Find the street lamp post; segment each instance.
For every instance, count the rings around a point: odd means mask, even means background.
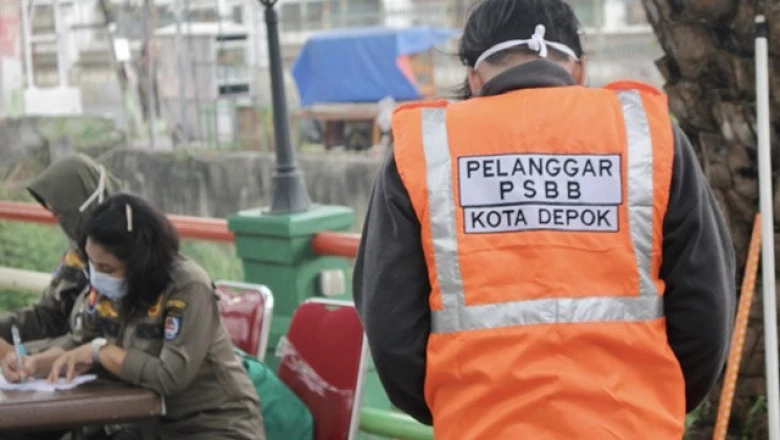
[[[289,119],[287,109],[278,26],[278,15],[274,7],[278,0],[258,0],[265,7],[265,21],[267,29],[267,36],[273,111],[273,118],[276,160],[276,168],[273,177],[273,190],[270,214],[288,214],[307,211],[311,203],[300,168],[295,157],[295,152],[291,144]]]
[[[325,290],[322,286],[323,275],[332,275],[336,270],[346,275],[351,263],[346,259],[315,254],[309,246],[314,237],[322,231],[349,231],[354,224],[355,214],[351,208],[342,206],[311,204],[301,171],[296,161],[290,138],[289,121],[286,106],[277,13],[274,9],[277,0],[258,0],[265,8],[274,118],[276,162],[270,211],[264,207],[242,211],[228,218],[228,226],[235,235],[236,250],[243,263],[245,281],[265,285],[272,291],[275,299],[274,316],[268,345],[273,348],[287,331],[296,307],[308,298],[340,293]],[[271,351],[264,361],[273,368],[277,368],[279,359]],[[349,283],[344,283],[344,298],[350,295]]]

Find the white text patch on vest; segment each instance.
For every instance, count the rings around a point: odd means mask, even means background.
[[[618,232],[618,206],[557,206],[535,205],[518,205],[511,206],[464,208],[465,233],[486,233],[511,232],[537,230],[552,230],[590,232]]]
[[[588,205],[617,206],[623,202],[623,192],[621,158],[619,154],[600,155],[560,154],[509,154],[505,155],[458,157],[460,199],[461,207],[479,207],[525,204]]]

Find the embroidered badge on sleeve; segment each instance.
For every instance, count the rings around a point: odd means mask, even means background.
[[[182,316],[178,315],[169,315],[166,316],[164,328],[165,328],[164,337],[166,341],[170,341],[177,338],[181,331],[182,320]]]

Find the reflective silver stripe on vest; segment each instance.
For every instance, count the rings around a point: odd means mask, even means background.
[[[442,297],[443,312],[433,312],[432,321],[433,332],[457,331],[464,328],[460,318],[471,313],[466,309],[463,279],[459,260],[456,219],[451,158],[446,121],[446,109],[424,109],[422,115],[423,142],[427,169],[427,185],[429,196],[429,210],[438,281]]]
[[[432,332],[443,333],[536,324],[622,321],[626,322],[652,320],[663,316],[663,301],[653,282],[652,267],[653,225],[653,150],[649,125],[640,94],[634,90],[618,93],[623,109],[628,141],[628,199],[629,225],[640,278],[640,293],[634,297],[609,297],[557,298],[526,300],[466,307],[463,279],[459,260],[452,164],[448,140],[445,108],[422,109],[423,143],[426,161],[430,219],[438,282],[442,298],[443,310],[432,312]]]
[[[627,91],[619,94],[620,100],[622,104],[627,135],[628,153],[628,204],[630,231],[639,269],[640,285],[640,295],[656,298],[659,296],[652,276],[653,222],[653,206],[654,196],[653,173],[653,152],[652,139],[649,125],[640,94],[635,91]]]

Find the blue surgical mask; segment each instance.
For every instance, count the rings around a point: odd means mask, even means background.
[[[115,301],[120,299],[126,295],[128,290],[127,284],[125,280],[121,278],[117,278],[112,276],[95,270],[93,265],[89,264],[90,276],[90,283],[97,291],[101,295]]]

